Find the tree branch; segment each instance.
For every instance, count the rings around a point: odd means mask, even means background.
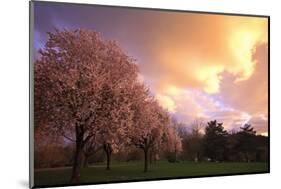
[[[77,141],[67,136],[63,133],[62,132],[62,136],[67,139],[73,142],[75,142]]]

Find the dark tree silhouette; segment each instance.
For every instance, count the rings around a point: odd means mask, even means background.
[[[243,131],[240,132],[242,132],[249,135],[250,136],[251,135],[252,136],[256,134],[256,132],[252,126],[250,125],[252,124],[246,124],[242,127],[239,128]]]
[[[255,142],[256,136],[256,132],[253,127],[252,128],[250,124],[245,124],[244,126],[240,128],[241,130],[241,131],[237,133],[237,141],[238,139],[237,145],[236,147],[239,152],[242,153],[246,162],[250,162],[251,160],[252,159],[256,159],[252,156],[256,156],[254,154],[256,150],[256,146]]]
[[[228,134],[227,131],[224,130],[223,125],[222,123],[217,123],[217,121],[215,120],[207,123],[207,127],[205,129],[205,135],[203,139],[203,145],[204,155],[209,158],[211,158],[212,161],[220,161],[225,160],[226,142]]]

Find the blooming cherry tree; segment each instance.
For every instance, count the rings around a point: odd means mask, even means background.
[[[137,95],[133,97],[134,104],[132,106],[134,113],[133,121],[133,125],[130,129],[129,136],[131,143],[137,147],[143,150],[144,154],[144,172],[148,172],[148,155],[153,146],[159,144],[163,141],[164,128],[168,125],[170,121],[169,116],[159,105],[153,98],[153,97],[149,95],[149,91],[143,86],[141,86],[136,90]]]
[[[58,134],[75,143],[74,163],[72,171],[71,182],[79,182],[84,147],[90,142],[92,138],[98,134],[103,134],[104,129],[109,131],[104,138],[109,137],[111,133],[115,132],[115,129],[105,129],[112,125],[118,127],[118,133],[122,133],[121,126],[125,124],[127,115],[124,115],[127,106],[127,102],[121,93],[137,79],[137,68],[133,60],[129,57],[119,48],[117,43],[113,41],[106,41],[96,32],[89,30],[80,29],[72,31],[67,30],[61,31],[57,30],[53,33],[49,33],[49,38],[44,48],[40,52],[40,58],[34,62],[34,95],[35,99],[34,106],[35,126],[44,127],[49,134]]]

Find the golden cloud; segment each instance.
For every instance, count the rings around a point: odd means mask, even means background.
[[[255,67],[255,62],[252,58],[252,54],[257,44],[267,42],[267,19],[263,18],[227,16],[189,14],[191,15],[177,14],[167,18],[167,28],[152,39],[151,46],[153,57],[151,61],[153,61],[143,65],[142,70],[146,71],[152,67],[147,64],[157,64],[156,65],[159,78],[155,81],[159,89],[163,90],[166,84],[167,88],[171,85],[181,88],[188,87],[202,89],[206,92],[211,94],[220,92],[219,91],[222,78],[221,74],[225,72],[233,74],[236,78],[236,82],[246,80],[253,74]]]
[[[267,45],[268,27],[267,18],[248,17],[240,16],[229,16],[202,14],[160,13],[162,14],[156,19],[151,15],[150,23],[150,27],[147,27],[147,33],[143,34],[142,38],[147,42],[142,49],[145,61],[139,64],[144,79],[152,89],[157,99],[162,106],[172,113],[176,114],[180,121],[188,123],[199,117],[207,120],[216,119],[223,122],[226,128],[230,129],[238,127],[249,121],[258,114],[262,114],[266,116],[268,99],[267,92],[267,49],[263,48]],[[266,131],[259,128],[260,132]],[[157,22],[153,22],[154,18]]]
[[[173,112],[174,113],[176,108],[176,104],[175,103],[172,99],[172,98],[166,95],[165,95],[160,94],[156,95],[156,98],[163,108],[167,109],[169,112]]]

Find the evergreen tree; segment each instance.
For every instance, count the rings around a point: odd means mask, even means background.
[[[215,120],[207,123],[207,127],[205,129],[205,135],[203,139],[203,145],[204,155],[209,158],[212,160],[210,161],[221,161],[225,160],[226,145],[228,133],[227,132],[223,127],[223,123],[219,123]]]

